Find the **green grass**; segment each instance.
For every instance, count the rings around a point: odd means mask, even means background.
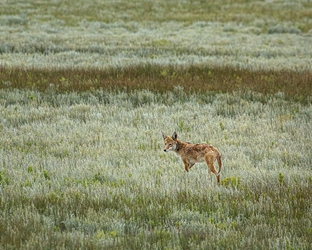
[[[312,244],[312,174],[311,91],[312,87],[311,12],[312,6],[310,1],[146,1],[1,1],[0,13],[0,249],[310,249]],[[182,162],[172,153],[164,153],[161,131],[168,133],[177,132],[180,139],[191,142],[212,144],[221,151],[223,159],[220,186],[213,176],[208,176],[206,164],[196,164],[189,173],[185,173]]]
[[[274,1],[270,3],[257,1],[217,1],[159,1],[155,2],[139,0],[141,1],[60,1],[29,1],[17,2],[7,1],[2,3],[0,23],[0,61],[2,66],[26,68],[96,68],[100,69],[128,67],[148,64],[165,66],[170,65],[178,66],[203,65],[261,70],[272,70],[311,71],[311,34],[312,26],[309,19],[312,7],[310,1]]]
[[[1,188],[0,211],[1,247],[30,249],[39,248],[121,249],[156,248],[186,249],[201,248],[251,248],[268,249],[293,248],[308,249],[311,244],[311,226],[310,221],[312,189],[311,162],[311,105],[287,100],[283,94],[267,95],[251,92],[243,94],[238,92],[218,94],[208,92],[189,95],[177,87],[173,92],[159,94],[145,90],[114,93],[105,91],[61,93],[47,93],[29,90],[1,90],[1,153],[0,178]],[[207,176],[207,167],[203,164],[196,165],[189,174],[184,173],[182,162],[172,154],[163,152],[161,129],[170,133],[176,129],[181,140],[211,143],[222,151],[224,164],[221,186],[217,186],[215,179]]]
[[[214,22],[224,22],[222,23],[235,22],[245,24],[250,24],[256,19],[266,20],[266,26],[271,22],[281,22],[285,23],[290,22],[294,23],[300,27],[304,33],[312,29],[312,25],[308,20],[310,17],[312,7],[310,1],[294,1],[290,2],[286,1],[274,2],[270,3],[266,2],[245,0],[241,1],[220,1],[216,2],[208,1],[160,1],[156,2],[146,1],[124,1],[122,0],[114,2],[109,1],[87,2],[82,0],[73,2],[74,1],[55,2],[30,1],[23,4],[19,3],[4,2],[3,7],[0,13],[3,15],[21,15],[25,13],[31,18],[37,18],[42,21],[57,19],[61,20],[67,25],[74,26],[83,19],[108,23],[118,20],[137,22],[166,22],[170,21],[185,22],[203,21]]]

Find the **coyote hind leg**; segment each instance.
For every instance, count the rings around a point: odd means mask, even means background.
[[[208,154],[206,155],[205,156],[205,160],[208,167],[208,174],[210,174],[210,172],[214,173],[216,176],[218,184],[220,181],[220,175],[217,171],[214,165],[214,155],[212,154]]]

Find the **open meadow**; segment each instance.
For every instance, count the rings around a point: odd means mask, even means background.
[[[0,0],[0,195],[0,249],[312,249],[312,35],[312,1],[197,1],[193,0],[143,1],[10,1]],[[221,152],[223,161],[220,185],[210,176],[204,163],[197,164],[186,174],[181,160],[173,153],[164,153],[162,131],[170,135],[176,131],[180,140],[214,145]]]

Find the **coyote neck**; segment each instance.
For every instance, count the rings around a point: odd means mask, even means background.
[[[182,142],[178,140],[177,141],[176,147],[174,151],[178,154],[182,153],[181,152],[181,151],[186,143]]]

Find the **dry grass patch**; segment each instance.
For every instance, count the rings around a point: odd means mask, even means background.
[[[191,66],[186,68],[172,67],[165,67],[154,65],[146,65],[117,69],[108,69],[104,70],[94,69],[21,69],[0,67],[0,86],[3,88],[36,89],[42,91],[55,91],[59,93],[66,92],[78,92],[99,90],[112,91],[116,91],[125,90],[129,92],[136,90],[141,90],[145,89],[156,92],[163,93],[167,91],[173,91],[178,87],[182,88],[187,95],[195,93],[210,91],[219,93],[221,92],[244,91],[254,91],[265,94],[284,93],[287,97],[291,97],[304,102],[309,102],[311,94],[312,84],[312,73],[307,71],[301,72],[285,71],[258,71],[243,69],[238,69],[227,67],[220,68],[216,67],[198,66]]]

